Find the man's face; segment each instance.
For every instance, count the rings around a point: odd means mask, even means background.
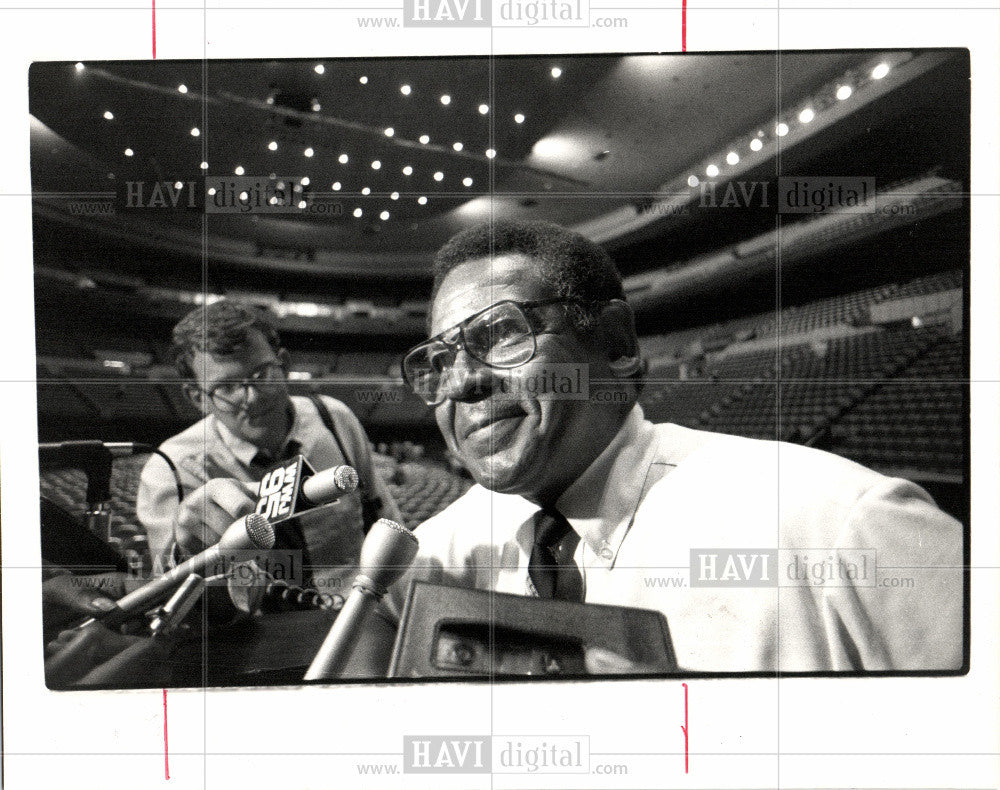
[[[531,361],[511,372],[493,369],[471,358],[463,349],[458,354],[445,401],[435,408],[436,421],[449,448],[461,458],[477,482],[494,491],[519,494],[535,501],[554,500],[590,463],[600,450],[589,437],[605,437],[619,418],[613,410],[598,408],[588,400],[560,398],[520,391],[515,395],[499,392],[499,381],[513,371],[520,379],[542,379],[554,364],[583,366],[583,376],[607,376],[606,351],[573,330],[561,306],[538,308],[540,331],[536,331],[537,352]],[[513,254],[492,259],[477,259],[459,265],[444,278],[432,305],[432,336],[450,328],[483,309],[502,300],[534,301],[553,297],[536,276],[537,266],[528,256]]]
[[[272,450],[285,438],[289,429],[289,396],[283,370],[272,368],[270,378],[265,374],[262,378],[268,379],[248,388],[246,398],[236,397],[229,406],[203,394],[200,398],[203,410],[211,413],[235,435],[261,448]],[[211,392],[221,384],[236,382],[251,377],[255,372],[265,371],[268,365],[281,366],[280,360],[261,332],[252,329],[248,334],[247,343],[232,354],[223,356],[195,351],[192,362],[198,384],[203,393]]]

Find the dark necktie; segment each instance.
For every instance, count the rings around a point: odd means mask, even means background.
[[[534,516],[535,536],[528,567],[528,573],[539,597],[582,602],[584,595],[582,575],[572,558],[580,537],[574,533],[571,526],[564,516],[554,509],[544,508]],[[572,541],[568,540],[560,553],[564,558],[560,563],[553,549],[568,535],[572,535]]]
[[[301,449],[301,444],[296,440],[290,440],[283,450],[278,454],[277,458],[272,457],[269,453],[263,450],[259,450],[250,461],[249,466],[251,472],[258,479],[262,477],[264,473],[280,461],[288,460],[298,455]]]

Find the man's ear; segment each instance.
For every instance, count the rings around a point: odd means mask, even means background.
[[[630,358],[638,358],[639,354],[633,309],[627,303],[620,299],[612,299],[602,310],[599,319],[602,334],[605,340],[609,362],[615,362],[623,357]]]
[[[286,375],[289,371],[290,367],[290,355],[286,348],[279,348],[276,354],[280,364]]]
[[[189,382],[185,382],[182,386],[183,393],[199,412],[206,414],[209,412],[209,404],[207,398],[197,386]]]

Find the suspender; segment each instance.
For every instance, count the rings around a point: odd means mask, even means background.
[[[335,424],[326,405],[318,395],[311,393],[308,397],[316,407],[322,422],[330,433],[346,462],[358,471],[359,479],[358,493],[361,497],[363,514],[362,515],[365,533],[379,516],[383,504],[381,498],[372,496],[372,490],[367,481],[362,477],[364,473],[347,453],[344,445],[336,429]]]
[[[357,470],[357,466],[347,453],[344,445],[341,440],[332,418],[326,405],[318,395],[311,393],[308,397],[315,406],[324,425],[333,437],[334,441],[338,448],[346,463],[352,466]]]

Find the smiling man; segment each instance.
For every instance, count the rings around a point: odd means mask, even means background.
[[[136,506],[137,516],[146,529],[152,556],[166,563],[178,552],[197,552],[238,516],[224,494],[214,498],[212,483],[222,478],[256,483],[275,462],[302,454],[317,472],[343,463],[356,467],[363,488],[321,509],[321,517],[300,520],[301,534],[294,537],[316,574],[323,568],[337,575],[354,564],[364,532],[363,513],[369,511],[368,522],[380,517],[399,519],[399,512],[387,488],[374,469],[366,435],[355,415],[342,403],[330,397],[290,396],[287,384],[288,352],[282,347],[276,330],[263,312],[231,301],[223,300],[190,312],[173,330],[174,354],[178,370],[185,379],[184,393],[205,417],[159,447],[177,466],[186,498],[179,504],[173,476],[163,459],[152,455],[141,473]],[[230,490],[230,499],[245,507],[247,492]]]
[[[454,237],[436,256],[429,339],[410,350],[403,363],[409,385],[431,406],[448,448],[463,461],[479,485],[415,530],[421,547],[412,569],[386,600],[387,615],[396,619],[410,579],[524,595],[656,609],[666,615],[681,669],[705,671],[821,671],[958,669],[962,661],[962,525],[938,509],[926,492],[907,480],[889,478],[834,455],[801,446],[754,440],[647,422],[636,400],[644,376],[632,315],[616,268],[603,250],[581,236],[550,224],[502,222],[475,227]],[[908,585],[885,586],[865,559],[905,571]],[[757,572],[754,585],[725,575],[724,562],[759,557],[740,566]],[[785,570],[819,566],[825,571],[804,579]],[[586,388],[559,388],[548,383],[579,381],[583,375]]]

